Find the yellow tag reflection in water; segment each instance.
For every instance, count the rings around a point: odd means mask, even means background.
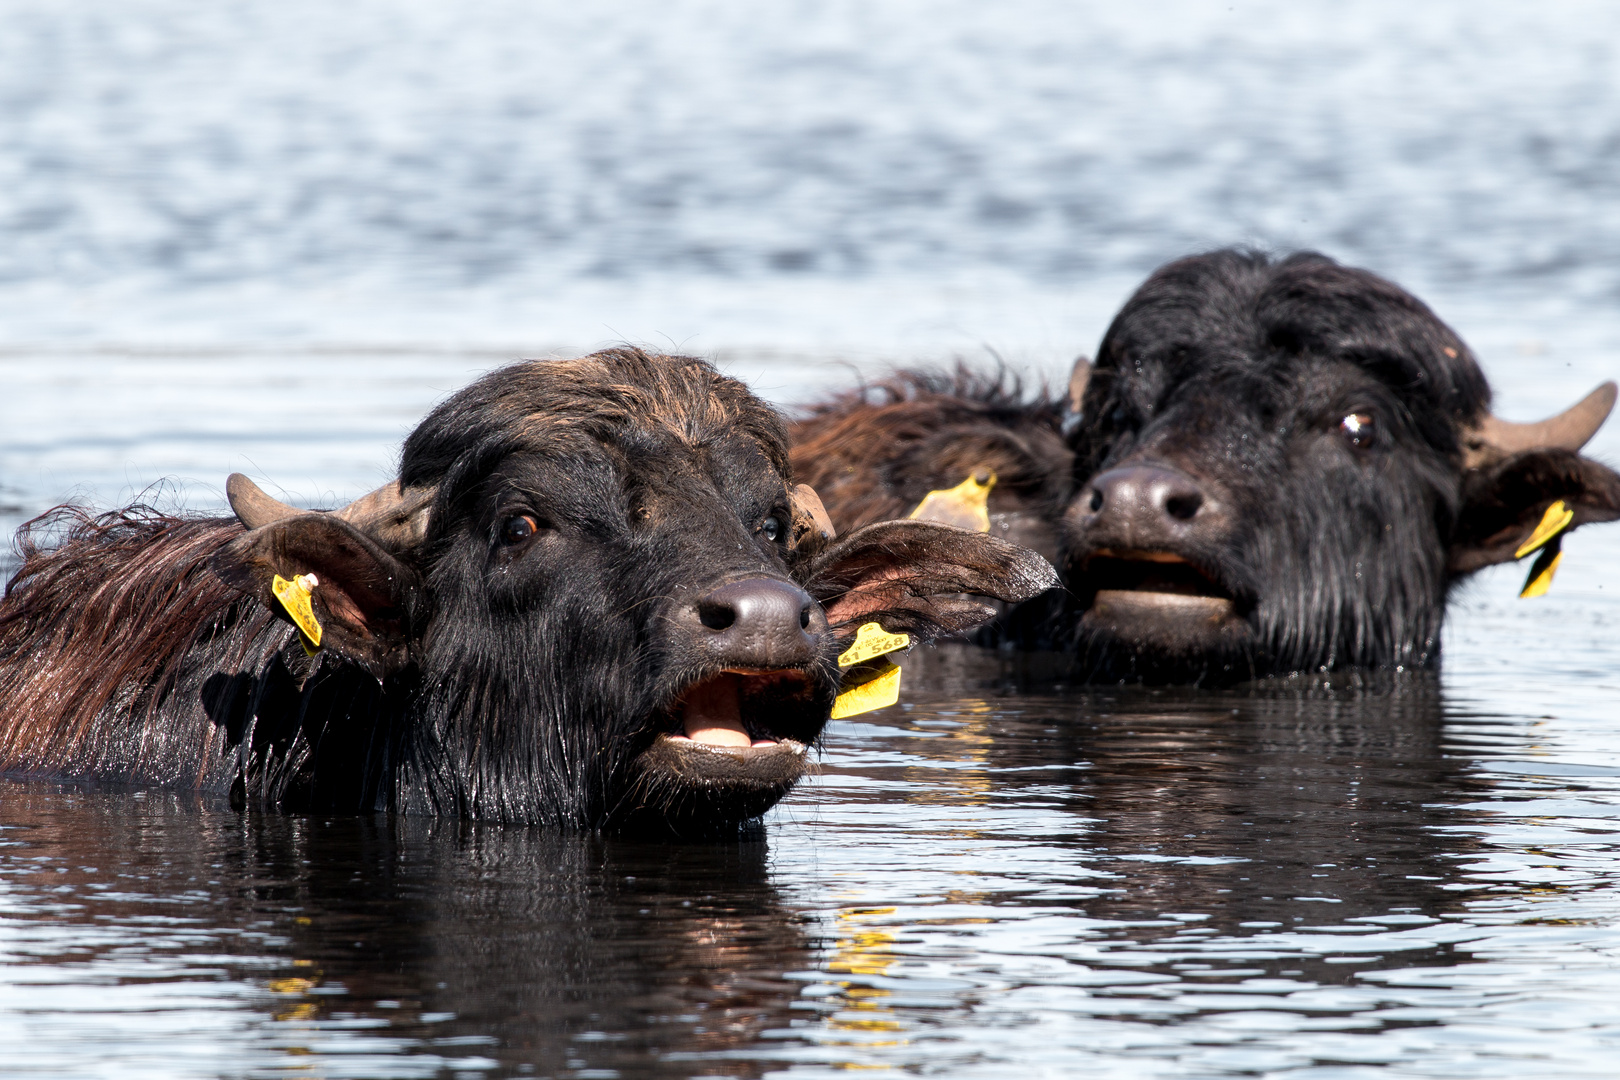
[[[856,976],[851,981],[838,981],[845,1007],[829,1019],[829,1027],[859,1036],[852,1043],[864,1049],[902,1044],[905,1040],[873,1040],[871,1033],[904,1031],[904,1026],[891,1007],[889,990],[859,984],[858,979],[886,976],[898,957],[893,949],[897,938],[884,927],[863,925],[859,920],[860,916],[893,914],[894,908],[853,908],[839,911],[836,953],[826,966],[829,973]],[[842,1068],[858,1068],[852,1063],[841,1063]]]

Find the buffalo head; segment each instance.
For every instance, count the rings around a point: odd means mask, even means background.
[[[1605,384],[1567,412],[1540,424],[1511,424],[1490,415],[1490,388],[1468,347],[1420,301],[1386,280],[1309,253],[1275,262],[1248,253],[1222,252],[1172,263],[1155,273],[1126,304],[1105,335],[1094,367],[1078,366],[1072,392],[1080,408],[1073,421],[1074,493],[1056,522],[1067,578],[1075,599],[1074,644],[1110,675],[1192,679],[1352,666],[1407,667],[1435,662],[1447,594],[1462,577],[1487,565],[1511,560],[1554,503],[1566,504],[1570,527],[1620,518],[1620,476],[1578,452],[1606,418],[1615,400],[1615,385]]]
[[[1538,424],[1510,424],[1491,415],[1489,385],[1466,344],[1415,297],[1380,277],[1308,253],[1277,261],[1247,252],[1222,251],[1173,262],[1154,273],[1112,321],[1094,364],[1077,363],[1065,394],[1026,399],[1005,377],[907,372],[818,406],[794,429],[796,475],[815,485],[837,520],[852,524],[926,510],[925,495],[981,473],[998,477],[986,508],[992,533],[1036,549],[1060,564],[1066,589],[1015,607],[983,634],[991,641],[1072,652],[1087,678],[1193,682],[1348,667],[1417,668],[1436,663],[1447,596],[1469,573],[1517,557],[1543,520],[1563,529],[1620,518],[1620,476],[1578,452],[1609,414],[1616,388],[1607,383],[1562,415]]]
[[[1051,586],[1056,575],[1038,556],[978,534],[920,522],[879,523],[837,539],[815,492],[791,479],[783,424],[770,407],[702,361],[620,349],[576,360],[524,363],[496,371],[446,400],[407,438],[397,479],[347,507],[328,513],[297,510],[271,499],[242,476],[232,477],[227,493],[246,531],[213,560],[216,573],[275,612],[291,611],[276,592],[298,582],[320,637],[298,631],[312,657],[287,654],[306,684],[321,677],[369,678],[400,713],[372,739],[388,760],[395,808],[513,820],[613,824],[657,822],[688,832],[730,827],[767,809],[801,778],[839,690],[838,656],[867,621],[922,641],[977,625],[994,612],[965,593],[1017,601]]]

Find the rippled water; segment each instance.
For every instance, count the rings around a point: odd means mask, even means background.
[[[1612,1076],[1620,973],[1614,850],[1620,767],[1605,717],[1566,707],[1549,720],[1502,714],[1420,677],[1372,685],[1289,685],[1227,693],[1123,690],[1011,695],[941,686],[870,722],[834,724],[822,776],[771,817],[766,839],[727,845],[656,846],[447,822],[265,817],[187,803],[159,792],[109,793],[33,784],[8,787],[0,854],[0,1023],[10,1066],[28,1075],[436,1076],[456,1072],[567,1076],[837,1074],[854,1067],[972,1076],[1358,1075],[1377,1066],[1398,1076]],[[979,659],[940,656],[958,680]]]
[[[65,498],[218,508],[225,474],[245,470],[306,504],[339,502],[386,479],[399,439],[436,399],[503,359],[630,339],[705,351],[789,406],[896,360],[996,353],[1040,376],[1093,345],[1125,292],[1155,262],[1212,243],[1310,244],[1413,285],[1480,351],[1508,417],[1543,416],[1620,370],[1618,8],[1481,4],[788,5],[772,13],[721,4],[222,3],[0,3],[0,528]],[[0,781],[0,1074],[48,1077],[832,1076],[852,1071],[960,1076],[1612,1076],[1620,1056],[1620,735],[1616,728],[1620,527],[1577,532],[1550,597],[1518,602],[1516,567],[1483,573],[1452,608],[1441,675],[1273,683],[1222,692],[1065,687],[1028,680],[1043,664],[948,648],[909,657],[903,705],[830,727],[820,773],[742,844],[662,846],[461,823],[243,815],[161,793]],[[1620,460],[1620,430],[1601,432],[1591,451]]]
[[[1620,9],[1598,0],[1538,7],[1502,2],[1367,0],[1325,7],[1270,0],[1082,5],[1045,0],[780,3],[770,12],[708,0],[613,0],[584,6],[503,0],[456,6],[429,0],[236,0],[217,4],[0,0],[0,231],[0,321],[20,340],[444,340],[551,345],[665,336],[706,346],[975,347],[1065,355],[1096,340],[1092,326],[1149,267],[1194,248],[1242,242],[1319,247],[1431,291],[1517,288],[1612,300],[1620,289]]]

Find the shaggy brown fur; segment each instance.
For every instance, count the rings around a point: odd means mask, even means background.
[[[24,563],[8,585],[0,622],[0,760],[9,771],[73,775],[124,774],[132,778],[191,787],[209,787],[208,769],[215,764],[229,772],[223,733],[205,723],[191,729],[149,722],[180,679],[194,648],[244,619],[244,599],[208,570],[207,560],[244,529],[234,519],[181,519],[139,506],[95,516],[78,507],[61,507],[23,526],[16,542]],[[265,637],[284,641],[288,629],[262,610],[249,616],[255,624],[236,650],[239,654]],[[184,761],[198,772],[194,776],[175,775]],[[188,745],[185,754],[173,753],[177,742]]]
[[[959,367],[951,374],[903,371],[877,383],[840,395],[818,406],[791,428],[793,474],[817,490],[841,531],[907,515],[933,488],[958,482],[986,468],[995,472],[998,481],[990,497],[991,514],[1029,512],[1038,517],[1054,516],[1070,496],[1072,456],[1061,434],[1062,405],[1043,394],[1028,403],[1019,383],[1004,372],[981,374]]]

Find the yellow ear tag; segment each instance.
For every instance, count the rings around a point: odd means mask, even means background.
[[[847,668],[831,713],[832,719],[842,719],[895,704],[899,696],[901,668],[884,658],[888,653],[908,647],[911,641],[909,635],[887,633],[876,621],[859,626],[855,641],[838,659],[839,667]]]
[[[990,526],[987,506],[989,493],[996,483],[995,473],[985,472],[969,477],[952,489],[930,491],[909,515],[910,519],[928,520],[980,532],[989,532]]]
[[[313,612],[310,596],[318,582],[315,574],[311,573],[297,576],[290,581],[278,575],[273,577],[272,586],[273,593],[301,632],[302,640],[306,653],[312,656],[321,645],[322,629]]]
[[[836,659],[839,666],[846,668],[909,646],[911,642],[908,634],[889,634],[877,622],[870,622],[859,626],[854,643]]]
[[[831,711],[831,719],[843,719],[895,704],[899,697],[901,668],[886,658],[847,675]]]
[[[1561,537],[1554,537],[1551,543],[1547,545],[1533,563],[1524,585],[1520,593],[1520,598],[1535,598],[1543,595],[1548,591],[1562,558],[1561,545]]]
[[[1558,500],[1549,506],[1541,521],[1531,535],[1517,550],[1514,555],[1514,559],[1521,559],[1540,548],[1566,529],[1572,520],[1574,515],[1572,510],[1568,508],[1564,501]]]

